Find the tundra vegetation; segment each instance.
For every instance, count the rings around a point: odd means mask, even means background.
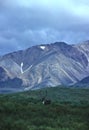
[[[89,89],[71,88],[56,87],[54,88],[49,88],[40,90],[30,91],[12,94],[1,94],[0,97],[0,130],[89,130]],[[47,105],[42,104],[39,93],[42,91],[44,92],[46,89],[48,98],[49,99],[51,100],[51,103]]]

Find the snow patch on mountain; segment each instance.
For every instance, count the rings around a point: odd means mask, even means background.
[[[21,74],[25,73],[23,71],[23,67],[22,69],[23,65],[23,62],[21,62]]]
[[[43,50],[45,50],[46,47],[45,46],[41,46],[39,47]]]

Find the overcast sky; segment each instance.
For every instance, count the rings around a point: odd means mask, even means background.
[[[84,41],[89,40],[89,1],[87,0],[0,0],[0,55],[17,50],[22,49],[24,49],[31,46],[39,44],[52,43],[58,41],[64,41],[70,44],[77,43]]]

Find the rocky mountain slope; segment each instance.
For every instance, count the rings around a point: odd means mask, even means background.
[[[1,67],[0,68],[0,92],[2,92],[6,91],[4,92],[8,91],[6,92],[10,91],[8,92],[12,91],[10,92],[17,91],[15,92],[19,91],[22,91],[23,90],[22,81],[21,79],[17,78],[10,78],[10,75],[7,70],[6,70]]]
[[[63,42],[56,42],[56,43],[40,45],[34,46],[25,50],[21,50],[16,52],[10,53],[0,57],[0,68],[3,68],[6,72],[6,74],[4,78],[5,80],[6,76],[10,78],[10,79],[17,78],[21,79],[23,83],[22,83],[24,87],[24,90],[32,89],[36,89],[41,88],[46,86],[50,87],[49,86],[65,85],[67,86],[75,84],[84,78],[88,76],[89,76],[89,43],[87,40],[87,42],[80,44],[73,45],[69,45]],[[1,75],[2,77],[2,72]]]
[[[89,88],[89,76],[87,77],[86,77],[80,81],[75,84],[74,85],[74,86],[79,87]]]

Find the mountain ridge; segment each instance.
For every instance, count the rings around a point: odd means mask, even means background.
[[[89,53],[88,48],[89,50],[89,45],[88,43],[83,45],[84,44],[68,45],[67,43],[63,42],[54,42],[56,43],[48,44],[43,44],[31,47],[27,49],[7,54],[3,56],[1,56],[0,61],[0,66],[9,72],[10,76],[11,79],[16,78],[18,78],[22,80],[24,86],[26,86],[25,90],[33,89],[35,88],[36,89],[47,86],[49,87],[52,86],[64,85],[69,86],[76,83],[86,77],[89,76]],[[87,48],[86,46],[87,44]]]

